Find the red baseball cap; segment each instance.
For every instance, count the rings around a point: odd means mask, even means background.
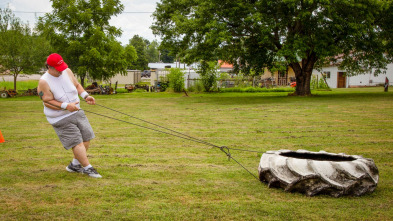
[[[68,65],[64,62],[62,57],[58,54],[56,53],[52,53],[54,54],[49,55],[47,59],[47,63],[48,65],[53,67],[58,71],[64,71],[67,67],[68,69]]]

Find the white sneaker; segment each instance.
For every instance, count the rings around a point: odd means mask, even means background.
[[[91,168],[85,169],[82,170],[82,174],[86,174],[90,176],[90,177],[97,178],[102,178],[102,177],[93,167],[89,167]]]

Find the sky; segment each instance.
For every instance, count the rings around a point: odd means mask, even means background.
[[[124,45],[128,44],[129,40],[135,35],[138,35],[150,41],[159,40],[159,36],[154,36],[150,27],[153,22],[152,13],[122,13],[116,17],[112,17],[110,24],[117,27],[120,27],[123,32],[122,36],[118,40]],[[10,8],[14,13],[16,17],[19,17],[23,22],[28,22],[33,28],[39,17],[45,14],[41,12],[51,12],[52,9],[50,0],[0,0],[0,8]],[[124,7],[123,12],[154,12],[156,5],[161,0],[121,0]]]

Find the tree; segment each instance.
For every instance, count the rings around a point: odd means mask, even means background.
[[[378,22],[379,25],[383,31],[383,38],[384,42],[386,45],[387,52],[392,58],[393,56],[393,12],[392,14],[393,8],[393,1],[386,1],[384,5],[383,10],[382,17]]]
[[[40,17],[37,27],[41,34],[49,39],[57,52],[61,54],[71,69],[79,76],[82,86],[84,86],[85,79],[88,75],[94,79],[106,80],[118,73],[123,74],[127,74],[127,68],[134,60],[137,56],[129,54],[134,52],[129,46],[127,51],[115,38],[121,36],[121,30],[108,24],[111,17],[119,14],[123,11],[124,7],[119,0],[51,0],[53,9],[53,13],[47,13],[44,17]]]
[[[184,74],[186,74],[179,68],[172,68],[171,67],[170,72],[167,77],[168,77],[169,83],[169,87],[173,89],[175,93],[176,92],[181,92],[184,90],[185,84]]]
[[[167,49],[160,49],[160,60],[164,63],[173,63],[175,59],[175,58],[176,57],[171,55],[169,50]]]
[[[348,69],[354,74],[373,68],[380,70],[386,66],[389,58],[384,55],[386,43],[381,39],[385,29],[380,28],[378,22],[383,16],[384,1],[366,0],[315,0],[311,1],[297,0],[186,0],[182,1],[170,0],[162,0],[158,5],[154,14],[155,21],[152,27],[154,33],[163,37],[162,45],[175,51],[188,63],[203,60],[216,60],[220,59],[234,64],[236,69],[241,69],[244,73],[248,73],[252,70],[258,73],[263,73],[265,68],[272,69],[284,69],[289,65],[295,72],[297,85],[295,95],[311,95],[310,84],[312,71],[315,67],[319,67],[326,63],[340,59],[342,66]]]
[[[138,57],[136,49],[131,45],[127,45],[125,48],[126,58],[127,61],[133,61],[128,63],[128,66],[131,65],[129,64],[138,60]]]
[[[132,45],[135,49],[137,53],[137,60],[132,63],[132,67],[135,69],[140,70],[144,70],[148,69],[148,64],[147,47],[147,43],[150,43],[145,39],[144,39],[138,35],[134,35],[132,39],[129,40],[129,45]]]
[[[219,76],[218,67],[219,69],[217,62],[215,61],[210,61],[210,62],[202,60],[202,61],[199,62],[199,64],[197,72],[201,77],[201,80],[204,88],[206,92],[209,92],[216,88],[217,84],[217,80]]]
[[[28,24],[22,23],[20,19],[14,16],[14,15],[10,9],[0,9],[0,73],[9,70],[14,78],[14,89],[17,90],[16,84],[18,75],[22,73],[25,74],[30,74],[39,73],[40,69],[44,67],[44,60],[50,50],[50,45],[45,39],[36,35],[31,30]]]
[[[147,53],[148,61],[151,62],[159,62],[159,51],[158,49],[159,45],[157,41],[155,40],[151,42],[147,47]]]

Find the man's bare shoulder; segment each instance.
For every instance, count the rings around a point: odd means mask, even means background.
[[[46,80],[42,79],[40,79],[38,85],[38,89],[37,87],[38,90],[41,89],[47,88],[49,86]]]
[[[69,68],[67,68],[66,71],[69,76],[75,76],[71,69]]]
[[[38,82],[38,88],[42,88],[43,87],[48,86],[48,81],[47,83],[44,79],[40,79]]]
[[[41,98],[42,100],[44,96],[46,98],[51,95],[52,91],[51,93],[49,85],[44,79],[40,79],[38,84],[37,91],[39,95]]]
[[[79,83],[77,79],[74,74],[70,68],[67,68],[66,71],[69,77],[73,83],[75,87],[78,87]]]

